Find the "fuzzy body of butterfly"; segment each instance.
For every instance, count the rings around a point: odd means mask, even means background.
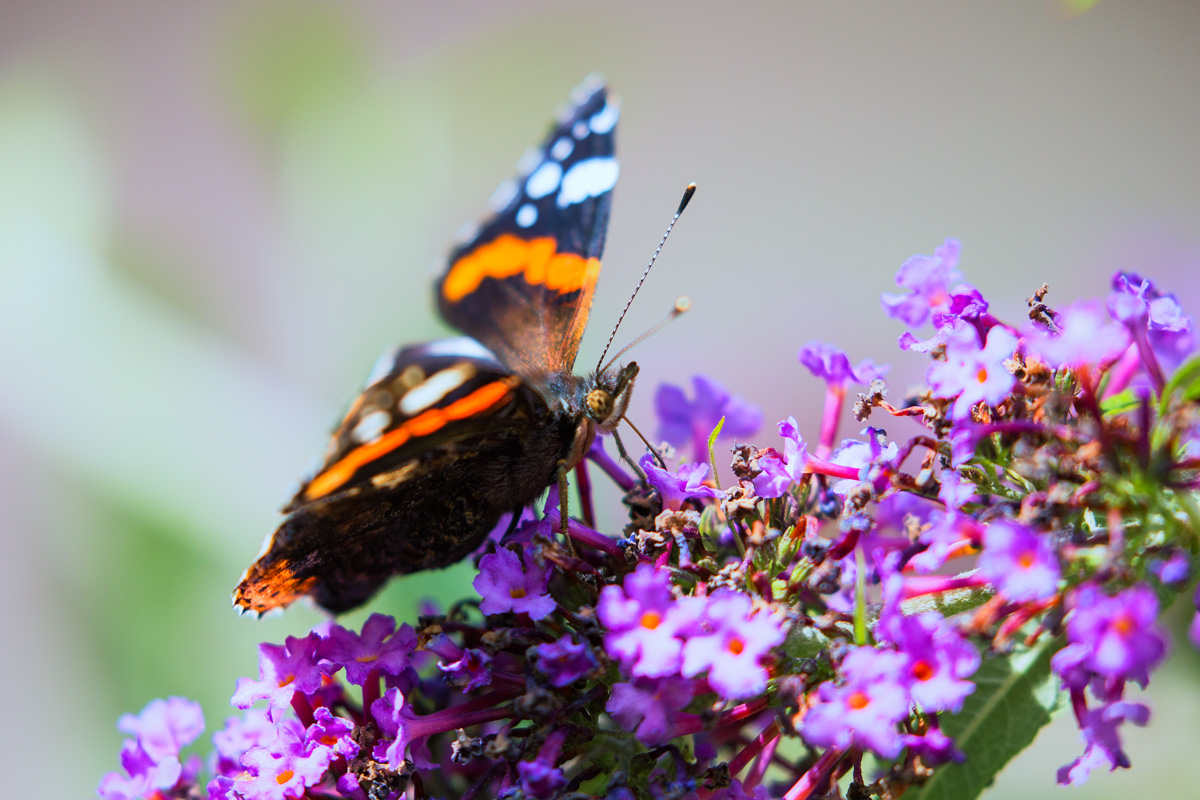
[[[614,132],[620,109],[597,78],[577,86],[542,145],[522,158],[517,177],[502,184],[491,200],[492,215],[453,249],[435,290],[441,316],[467,336],[410,346],[383,356],[332,437],[321,467],[305,481],[283,512],[287,515],[233,592],[235,607],[260,614],[306,596],[333,613],[362,605],[390,576],[452,565],[477,549],[506,512],[516,515],[582,460],[598,430],[612,432],[624,415],[638,370],[635,363],[578,376],[572,371],[597,282],[618,165],[614,155]]]

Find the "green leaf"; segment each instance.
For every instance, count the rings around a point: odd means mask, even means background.
[[[1164,388],[1163,393],[1164,399],[1171,395],[1178,393],[1184,399],[1191,401],[1200,400],[1200,355],[1187,361],[1176,370]]]
[[[726,417],[722,416],[710,434],[708,441],[708,450],[710,462],[710,467],[712,476],[718,490],[721,488],[715,458],[715,444],[723,428]]]
[[[1101,403],[1101,410],[1105,415],[1125,413],[1136,409],[1140,406],[1141,400],[1135,392],[1129,388],[1119,393],[1104,399]]]
[[[906,793],[906,800],[972,800],[990,785],[999,771],[1032,742],[1038,732],[1064,703],[1065,693],[1059,691],[1057,677],[1050,671],[1050,659],[1062,643],[1060,639],[1046,640],[1031,649],[1021,649],[1008,656],[986,656],[974,678],[977,688],[964,704],[961,714],[940,716],[943,729],[967,755],[963,764],[947,764],[937,769],[927,783],[917,791]]]

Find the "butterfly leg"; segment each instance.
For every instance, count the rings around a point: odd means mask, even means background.
[[[565,459],[558,460],[557,475],[560,521],[560,527],[559,531],[562,535],[568,551],[572,557],[577,557],[573,542],[568,532],[569,518],[569,486],[567,477],[568,473],[567,463]]]
[[[614,429],[612,435],[617,447],[620,457],[632,468],[639,478],[640,482],[647,483],[646,475],[638,463],[631,459],[624,446],[619,435]]]

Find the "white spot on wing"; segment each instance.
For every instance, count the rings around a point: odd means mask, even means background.
[[[377,410],[364,416],[353,429],[351,435],[355,442],[364,444],[374,441],[380,437],[390,424],[391,416],[387,411]]]
[[[596,134],[605,134],[611,132],[619,117],[619,104],[614,101],[608,101],[602,109],[591,117],[589,121],[589,127],[592,132]]]
[[[537,207],[529,203],[525,203],[519,209],[516,215],[516,222],[518,226],[525,228],[529,227],[536,223],[538,216],[538,212]]]
[[[587,137],[590,133],[590,128],[585,120],[581,120],[576,122],[572,129],[572,134],[575,139],[581,140]]]
[[[557,140],[551,148],[550,153],[551,157],[558,161],[562,161],[569,157],[574,148],[574,142],[571,138],[563,137]]]
[[[552,193],[558,189],[562,175],[562,166],[554,161],[546,161],[531,174],[525,183],[525,192],[531,199],[539,199]]]
[[[610,191],[615,185],[619,171],[618,163],[614,157],[595,157],[580,162],[574,165],[562,179],[561,188],[557,197],[557,207],[564,208]]]
[[[454,235],[454,242],[457,244],[465,244],[473,240],[478,236],[480,229],[480,225],[475,221],[469,221],[461,225]],[[439,271],[445,265],[442,260],[438,259],[434,261],[434,272]]]
[[[506,208],[515,199],[519,192],[519,186],[515,180],[507,179],[500,184],[492,195],[488,202],[489,208],[494,212],[499,212]]]
[[[476,367],[467,361],[442,370],[429,377],[422,383],[407,392],[399,401],[399,409],[405,416],[412,416],[432,406],[476,375]]]

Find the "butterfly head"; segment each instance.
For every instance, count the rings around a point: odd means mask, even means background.
[[[612,432],[623,418],[629,403],[634,382],[639,371],[639,367],[634,361],[617,371],[610,370],[596,375],[592,381],[593,387],[585,397],[586,416],[605,432]]]

